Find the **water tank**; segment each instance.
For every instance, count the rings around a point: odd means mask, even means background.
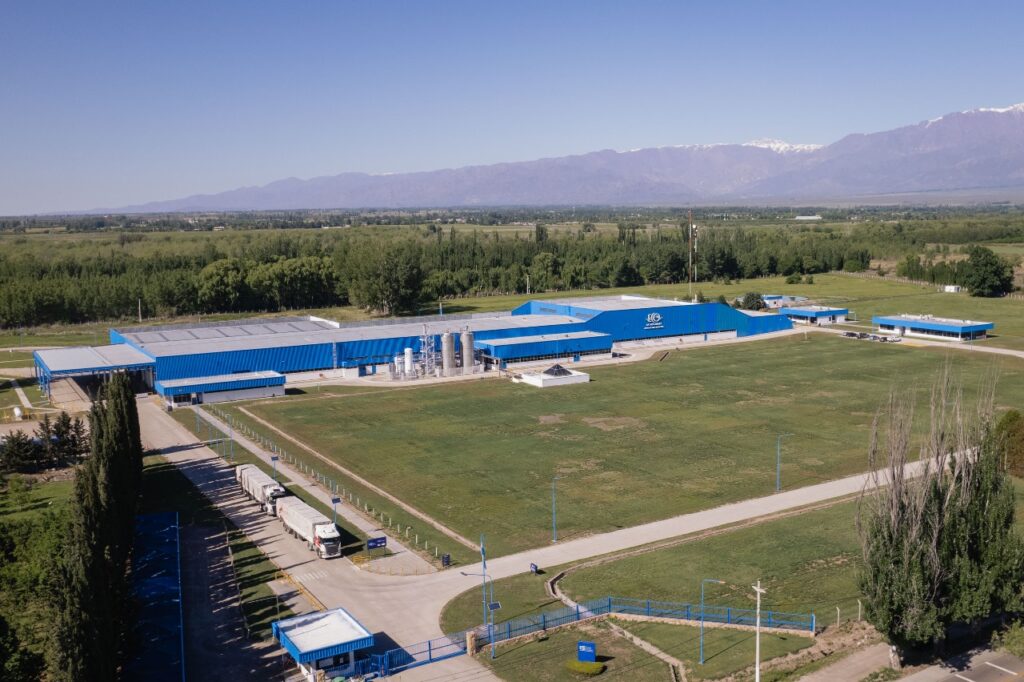
[[[455,351],[454,338],[451,332],[445,331],[441,337],[441,351],[443,376],[453,376],[455,373]]]
[[[466,330],[461,333],[462,359],[463,374],[472,374],[474,362],[474,336],[471,331]]]
[[[413,352],[412,348],[407,347],[404,351],[404,371],[407,376],[412,376],[414,371]]]
[[[15,420],[21,420],[23,416],[23,412],[21,408],[17,406],[13,408],[13,413]]]
[[[403,365],[404,361],[402,355],[395,355],[394,360],[394,371],[395,375],[399,377],[402,375]]]

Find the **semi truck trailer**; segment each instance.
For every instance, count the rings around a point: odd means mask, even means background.
[[[277,500],[277,514],[288,532],[305,541],[308,549],[316,552],[321,559],[341,556],[341,539],[337,528],[331,520],[296,497],[289,496]]]
[[[272,516],[276,514],[276,508],[278,499],[286,495],[287,491],[268,475],[256,466],[251,464],[245,464],[235,467],[235,476],[240,486],[247,495],[262,506],[266,513]]]

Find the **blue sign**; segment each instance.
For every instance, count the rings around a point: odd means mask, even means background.
[[[385,547],[387,543],[387,537],[385,536],[375,538],[369,538],[367,542],[367,550]]]
[[[490,603],[489,604],[489,610],[493,612],[501,609],[501,603],[499,602],[492,602]]]
[[[274,462],[278,461],[280,457],[276,456],[271,456],[271,461]]]
[[[336,497],[332,497],[331,502],[333,504],[338,504],[342,502],[341,498]]]
[[[531,573],[536,574],[540,573],[539,572],[539,568],[536,563],[531,563],[530,566]]]
[[[594,642],[578,641],[577,651],[578,657],[578,661],[583,662],[596,662],[596,645]]]

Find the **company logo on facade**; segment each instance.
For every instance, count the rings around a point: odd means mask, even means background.
[[[657,312],[652,312],[646,315],[646,322],[644,328],[646,330],[663,329],[663,316]]]

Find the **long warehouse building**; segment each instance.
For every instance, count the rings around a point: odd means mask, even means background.
[[[36,375],[45,393],[53,381],[70,376],[86,384],[114,371],[130,371],[140,390],[150,390],[182,401],[207,392],[223,392],[239,399],[273,386],[280,392],[284,374],[338,370],[364,375],[387,371],[408,373],[414,362],[422,369],[422,358],[447,372],[455,357],[463,366],[501,367],[507,363],[539,358],[571,358],[594,353],[611,353],[615,343],[678,336],[691,340],[749,336],[793,328],[785,316],[746,313],[720,303],[692,303],[622,295],[528,301],[509,313],[437,316],[345,323],[314,317],[255,319],[199,324],[111,329],[109,346],[41,350],[35,353]]]

